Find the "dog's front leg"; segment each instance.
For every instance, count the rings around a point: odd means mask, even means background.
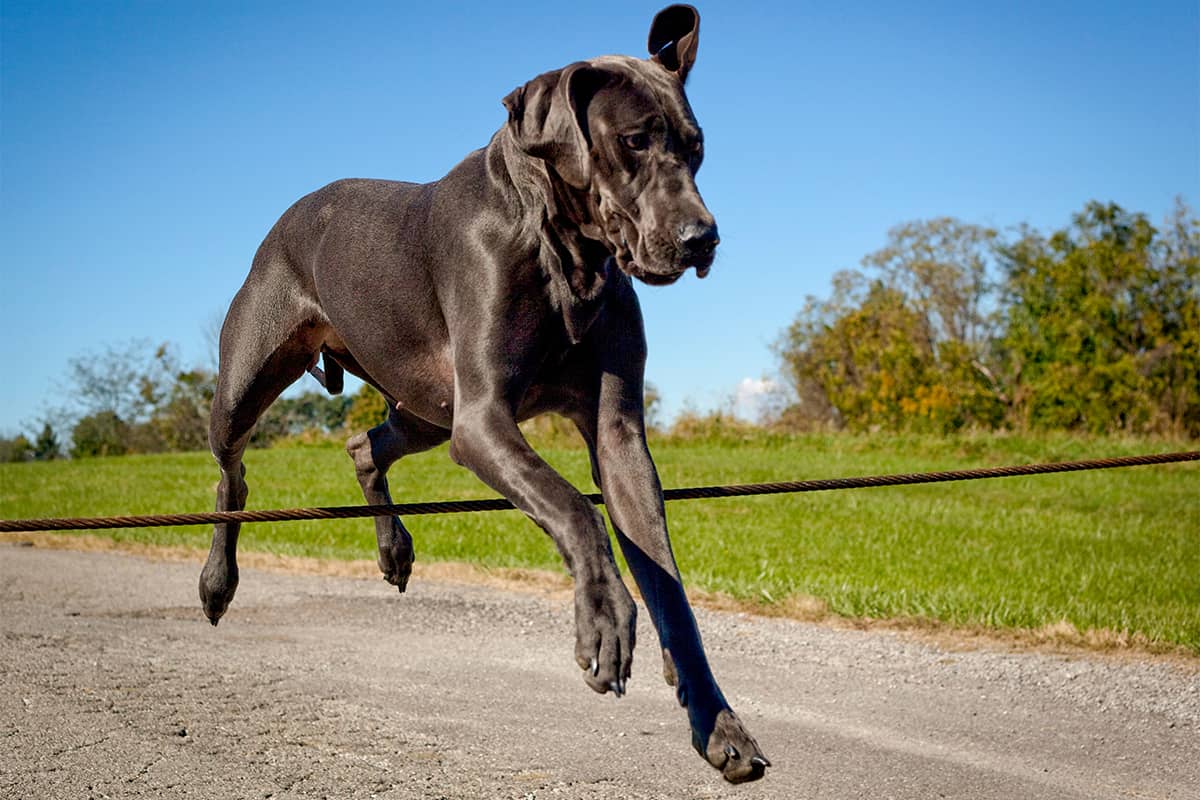
[[[472,470],[483,481],[503,495],[551,536],[575,581],[576,659],[589,686],[597,692],[623,694],[630,673],[636,625],[636,607],[617,570],[603,519],[593,505],[537,455],[523,438],[510,411],[501,404],[480,404],[473,407],[456,408],[450,454],[455,461]]]
[[[675,686],[679,702],[687,708],[695,749],[729,781],[736,783],[761,779],[769,762],[730,707],[715,680],[705,654],[696,621],[688,603],[669,540],[659,478],[646,444],[642,415],[640,381],[625,383],[612,374],[605,376],[596,429],[584,432],[592,450],[594,471],[619,542],[659,636],[664,658],[664,676]]]

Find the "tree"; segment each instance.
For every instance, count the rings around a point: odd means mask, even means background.
[[[1177,198],[1173,210],[1165,221],[1155,254],[1158,278],[1151,288],[1150,304],[1159,312],[1149,327],[1157,343],[1145,360],[1148,375],[1158,388],[1158,413],[1162,430],[1178,435],[1200,436],[1200,221],[1181,198]]]
[[[816,386],[844,424],[856,429],[880,424],[890,428],[903,428],[921,418],[938,419],[948,410],[949,396],[930,385],[937,382],[933,343],[924,319],[907,302],[902,293],[876,280],[858,294],[844,292],[852,284],[842,282],[843,292],[824,308],[809,303],[816,318],[802,319],[790,328],[785,358],[798,393]]]
[[[172,364],[163,367],[174,373],[174,379],[164,395],[158,401],[152,413],[149,423],[166,450],[190,451],[207,449],[208,443],[208,424],[215,388],[216,375],[204,369],[180,370]]]
[[[935,345],[945,342],[959,342],[982,358],[995,329],[994,316],[987,308],[993,295],[994,283],[990,275],[991,247],[997,236],[996,230],[962,222],[953,218],[943,217],[930,220],[905,223],[890,230],[885,247],[867,256],[862,264],[878,271],[884,284],[902,294],[909,305],[921,315]]]
[[[991,309],[993,283],[989,276],[990,248],[996,232],[946,217],[910,223],[891,229],[886,246],[863,259],[864,272],[846,271],[835,274],[832,297],[825,301],[811,297],[775,347],[797,402],[780,416],[797,424],[839,424],[858,428],[881,425],[891,428],[955,429],[964,425],[992,426],[1003,416],[1004,392],[998,381],[991,345],[996,317]]]
[[[69,407],[58,412],[71,421],[72,437],[77,428],[88,440],[81,446],[74,442],[70,448],[73,455],[115,455],[130,452],[152,452],[166,449],[159,431],[150,421],[156,407],[169,392],[172,380],[171,367],[175,361],[168,344],[153,346],[146,340],[131,340],[123,344],[108,345],[101,350],[86,352],[68,361],[67,387],[62,393],[71,400]],[[114,436],[120,436],[120,444],[113,440]]]
[[[646,380],[644,384],[644,413],[645,427],[650,430],[659,430],[662,425],[662,396],[656,385]]]
[[[167,353],[167,345],[161,345],[153,350],[147,340],[131,340],[123,344],[108,345],[101,351],[89,351],[68,360],[68,395],[81,416],[109,412],[127,423],[145,419],[163,391],[162,376],[159,368],[162,356]]]
[[[33,458],[37,460],[52,460],[61,457],[61,446],[57,436],[50,423],[45,421],[42,431],[38,436],[32,448]]]
[[[127,452],[128,424],[110,409],[85,416],[78,421],[72,431],[72,442],[71,455],[76,458],[85,457],[120,455]]]
[[[864,271],[838,273],[830,299],[810,298],[776,347],[798,401],[783,417],[804,422],[830,420],[843,425],[953,429],[964,425],[1200,436],[1200,221],[1181,200],[1159,231],[1143,216],[1111,203],[1089,202],[1067,227],[1047,237],[1025,226],[1004,242],[993,231],[946,218],[903,225],[890,231],[888,245],[863,259]]]
[[[388,404],[382,394],[365,382],[353,395],[345,419],[345,427],[351,434],[366,431],[380,424],[388,417]]]
[[[100,455],[206,449],[208,421],[216,378],[214,372],[202,368],[184,369],[173,347],[168,342],[153,347],[146,340],[133,340],[121,345],[110,345],[101,350],[85,353],[69,360],[66,395],[72,399],[72,408],[61,410],[62,415],[73,420],[72,430],[79,428],[87,439],[83,445],[70,447],[73,454]],[[120,445],[111,439],[120,435]]]
[[[363,393],[362,388],[354,398],[339,395],[330,396],[314,391],[307,391],[297,396],[278,398],[258,420],[251,442],[255,446],[266,446],[278,439],[299,434],[306,431],[329,433],[342,429],[346,425],[347,415]],[[383,419],[382,414],[372,426]],[[386,406],[380,399],[379,404]]]
[[[31,460],[34,455],[33,447],[27,438],[22,433],[12,438],[0,437],[0,463],[17,463]]]
[[[1180,202],[1166,237],[1159,234],[1143,214],[1127,212],[1116,204],[1091,202],[1072,221],[1072,225],[1045,238],[1026,228],[1015,241],[998,249],[1005,271],[1005,329],[1000,343],[1014,389],[1014,421],[1022,427],[1084,430],[1095,433],[1168,431],[1194,433],[1200,430],[1200,272],[1200,228]]]

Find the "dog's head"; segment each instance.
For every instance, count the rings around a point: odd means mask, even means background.
[[[692,6],[674,5],[660,11],[653,21],[649,36],[649,60],[609,55],[538,76],[503,99],[509,111],[508,130],[521,151],[543,161],[557,193],[569,196],[575,223],[586,237],[602,241],[623,271],[650,284],[669,284],[693,266],[703,278],[711,268],[718,239],[716,223],[700,196],[694,179],[703,157],[703,137],[684,92],[684,83],[695,58],[698,42],[699,15]]]

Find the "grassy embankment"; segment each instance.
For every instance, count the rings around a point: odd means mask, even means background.
[[[1149,647],[1179,646],[1200,655],[1200,466],[1189,464],[939,485],[673,503],[667,507],[674,544],[689,587],[763,605],[763,611],[827,613],[853,618],[925,619],[958,627],[1008,630],[1058,628],[1105,631],[1108,641],[1128,636]],[[984,436],[959,437],[816,435],[785,437],[758,435],[652,444],[665,487],[965,468],[1196,448],[1196,443],[1050,437]],[[189,512],[211,508],[217,472],[208,454],[194,453],[0,466],[0,518]],[[517,512],[411,518],[420,561],[461,561],[485,566],[561,570],[558,557],[548,538]],[[350,462],[339,447],[324,444],[251,451],[247,456],[250,508],[355,504],[362,502]],[[373,532],[369,520],[258,524],[243,530],[242,548],[285,554],[340,559],[373,558]],[[407,458],[391,472],[396,502],[492,496],[492,492],[438,451]],[[190,527],[109,532],[118,540],[207,548],[208,528]],[[579,487],[592,491],[585,453],[578,448],[543,448],[543,454]]]

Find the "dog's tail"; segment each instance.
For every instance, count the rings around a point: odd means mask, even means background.
[[[321,353],[324,369],[317,366],[317,359],[315,356],[312,363],[308,368],[308,372],[332,395],[339,395],[344,389],[344,369],[326,350]]]

